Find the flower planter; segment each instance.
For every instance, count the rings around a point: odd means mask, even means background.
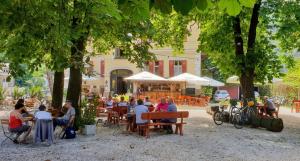
[[[86,135],[95,135],[96,133],[96,125],[95,124],[93,125],[84,125],[83,134]]]

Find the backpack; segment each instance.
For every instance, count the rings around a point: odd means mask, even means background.
[[[65,130],[65,132],[62,138],[69,139],[74,139],[76,137],[76,133],[74,128],[72,127],[67,127]]]

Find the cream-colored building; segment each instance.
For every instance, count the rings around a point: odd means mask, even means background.
[[[122,57],[122,51],[116,49],[110,54],[106,55],[102,55],[91,58],[91,62],[92,66],[86,66],[87,70],[91,71],[96,75],[90,78],[85,76],[83,78],[83,88],[87,89],[94,92],[102,94],[113,93],[119,93],[134,92],[131,83],[125,81],[124,78],[140,72],[144,70],[148,71],[166,78],[180,74],[185,72],[200,76],[201,72],[201,54],[196,52],[198,45],[197,38],[198,40],[199,30],[196,24],[188,27],[191,31],[191,35],[187,37],[184,46],[184,54],[178,55],[174,55],[171,47],[157,48],[150,51],[155,54],[157,58],[157,62],[148,62],[143,69],[137,68],[135,64],[131,63],[126,59]],[[187,85],[187,88],[194,88],[198,89],[201,87],[195,87],[191,85]]]

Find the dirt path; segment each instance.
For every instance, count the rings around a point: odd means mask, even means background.
[[[15,145],[7,141],[0,150],[0,160],[6,161],[11,160],[24,160],[33,161],[31,160],[43,161],[48,159],[52,161],[57,160],[126,160],[130,161],[134,160],[141,161],[141,160],[152,161],[162,160],[169,161],[181,161],[218,160],[222,161],[227,160],[237,160],[235,161],[246,160],[300,160],[300,117],[281,114],[284,121],[285,127],[283,131],[279,133],[270,132],[263,129],[258,129],[244,128],[240,130],[235,129],[232,124],[225,124],[221,126],[215,126],[210,116],[203,111],[195,108],[190,110],[190,117],[187,124],[184,128],[184,136],[159,134],[157,133],[151,133],[151,138],[146,139],[135,134],[130,134],[124,133],[122,129],[115,128],[99,127],[97,135],[88,137],[79,135],[75,140],[57,140],[55,144],[49,147],[34,145]],[[0,141],[4,139],[3,135],[1,132]]]

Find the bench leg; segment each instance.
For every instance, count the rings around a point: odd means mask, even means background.
[[[178,134],[179,126],[180,125],[176,125],[175,134]]]
[[[180,135],[183,136],[183,125],[181,123],[179,127],[180,129]]]

